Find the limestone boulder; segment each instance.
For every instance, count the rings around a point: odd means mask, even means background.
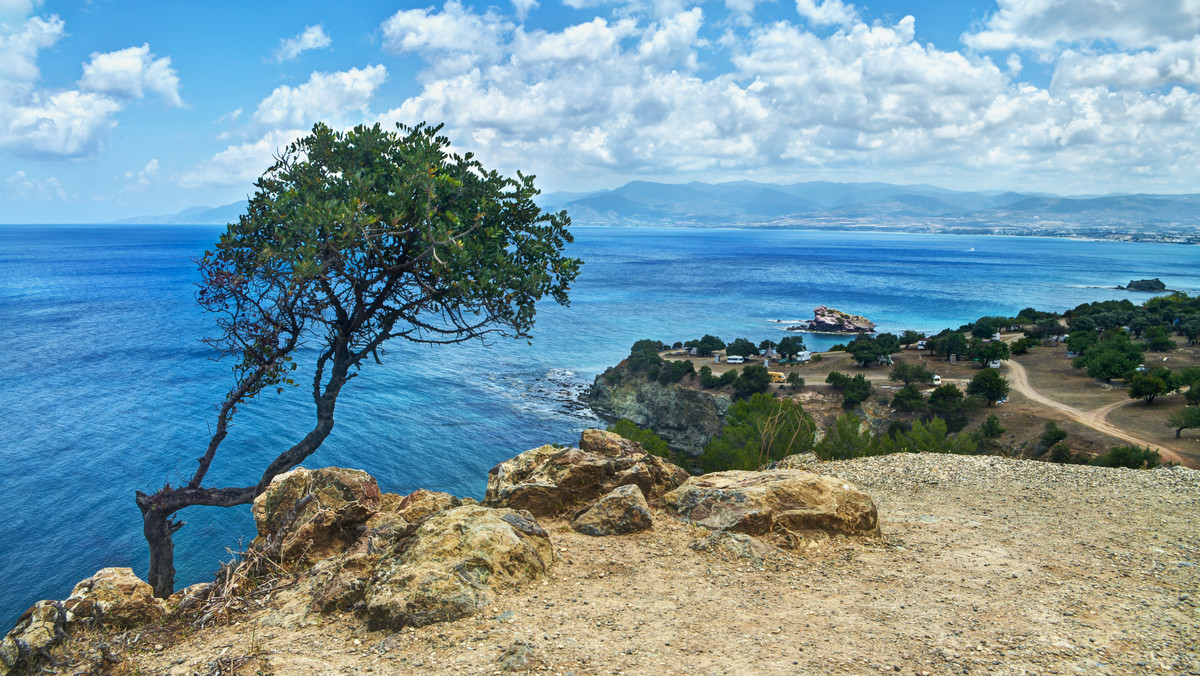
[[[0,673],[8,674],[25,673],[34,673],[35,669],[29,667],[37,664],[39,658],[63,637],[67,614],[60,602],[44,600],[36,603],[23,613],[13,628],[0,643]]]
[[[679,485],[689,477],[686,471],[645,451],[639,444],[602,430],[584,430],[579,447],[543,446],[523,453],[490,469],[484,504],[526,510],[538,516],[562,514],[582,503],[591,502],[621,485],[637,485],[647,499],[655,499]]]
[[[470,615],[492,603],[495,593],[510,590],[544,577],[553,561],[553,551],[547,534],[528,512],[471,505],[465,505],[431,515],[407,540],[397,556],[381,561],[365,593],[365,609],[371,629],[398,629],[405,626],[420,626]]]
[[[800,470],[745,471],[727,471],[689,478],[684,484],[664,496],[665,504],[686,519],[712,529],[721,529],[753,535],[794,534],[817,531],[855,535],[878,535],[877,510],[870,496],[843,480]]]
[[[595,504],[578,515],[571,522],[571,527],[577,532],[592,536],[604,536],[626,534],[644,530],[652,526],[652,520],[648,505],[639,487],[633,484],[628,484],[616,488],[598,500]]]
[[[255,499],[252,509],[258,531],[257,546],[276,547],[283,560],[310,564],[345,550],[358,536],[361,525],[376,513],[382,495],[374,478],[360,470],[331,467],[312,470],[299,468],[277,476],[267,490]]]
[[[111,567],[102,569],[91,577],[80,581],[74,588],[70,596],[62,605],[69,615],[65,618],[68,623],[82,620],[93,619],[102,625],[123,628],[138,626],[162,619],[166,611],[166,601],[154,597],[152,587],[134,574],[130,567]]]

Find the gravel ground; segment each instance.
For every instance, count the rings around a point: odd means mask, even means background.
[[[1200,472],[1180,468],[1143,471],[1056,465],[1014,459],[929,455],[890,456],[820,464],[820,472],[840,476],[872,494],[878,506],[883,537],[876,539],[817,538],[795,551],[756,558],[690,548],[706,532],[656,510],[654,530],[620,538],[588,538],[556,522],[546,523],[559,557],[550,580],[504,598],[475,618],[391,634],[367,631],[353,616],[312,620],[309,626],[282,628],[262,623],[270,609],[244,615],[237,626],[201,630],[156,651],[150,636],[126,651],[116,673],[171,674],[210,673],[215,659],[243,658],[240,673],[309,674],[412,673],[488,674],[516,668],[563,674],[1149,674],[1200,673]]]

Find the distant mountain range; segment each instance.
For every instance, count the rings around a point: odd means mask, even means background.
[[[114,221],[117,224],[156,224],[175,225],[179,224],[198,225],[218,224],[223,225],[237,220],[239,216],[245,212],[248,204],[246,200],[217,207],[192,207],[174,214],[135,217]]]
[[[1192,229],[1200,227],[1200,194],[1162,195],[1147,194],[1064,197],[1039,193],[953,191],[929,185],[811,182],[782,185],[753,182],[666,184],[636,181],[613,190],[584,193],[550,193],[539,198],[544,209],[566,209],[576,224],[587,225],[787,225],[900,227],[923,224],[942,227],[1017,228],[1040,226],[1052,228],[1107,228],[1121,223],[1134,231],[1157,227]]]
[[[557,192],[540,196],[537,201],[545,210],[567,210],[576,225],[729,227],[734,226],[795,227],[830,229],[880,229],[916,232],[1078,236],[1200,243],[1200,194],[1119,194],[1063,197],[1049,194],[990,191],[956,191],[923,184],[805,182],[785,185],[743,181],[714,184],[697,182],[678,184],[635,181],[613,190],[578,193]],[[173,214],[125,219],[117,223],[160,224],[223,224],[234,220],[247,209],[245,201],[214,208],[196,207]]]

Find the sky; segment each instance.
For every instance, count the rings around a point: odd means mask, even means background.
[[[489,169],[534,174],[544,192],[613,189],[633,179],[667,182],[753,180],[786,183],[817,180],[927,183],[953,189],[1038,191],[1065,194],[1200,192],[1200,0],[709,0],[519,0],[423,2],[200,2],[0,0],[0,223],[96,222],[231,203],[246,198],[274,155],[320,120],[340,129],[360,124],[442,123],[456,150],[474,152]]]

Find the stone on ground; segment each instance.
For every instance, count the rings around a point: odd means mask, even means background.
[[[276,477],[268,489],[255,499],[252,508],[258,531],[257,546],[277,547],[282,560],[310,564],[345,550],[355,536],[354,527],[364,522],[377,511],[381,495],[375,479],[361,470],[328,467],[314,470],[297,468]]]
[[[648,505],[641,490],[637,485],[631,484],[617,487],[571,521],[571,527],[577,532],[592,536],[605,536],[633,533],[652,527],[652,520]]]
[[[526,510],[538,516],[562,514],[583,503],[591,502],[620,485],[637,485],[648,499],[655,499],[682,483],[688,476],[684,470],[645,451],[639,444],[602,430],[584,430],[579,448],[544,446],[527,451],[494,467],[489,473],[485,504]]]
[[[683,485],[664,496],[664,502],[684,518],[703,526],[755,535],[784,534],[802,534],[809,530],[856,535],[878,535],[877,512],[871,497],[848,483],[834,477],[823,476],[800,470],[768,470],[763,472],[727,471],[689,478]]]

